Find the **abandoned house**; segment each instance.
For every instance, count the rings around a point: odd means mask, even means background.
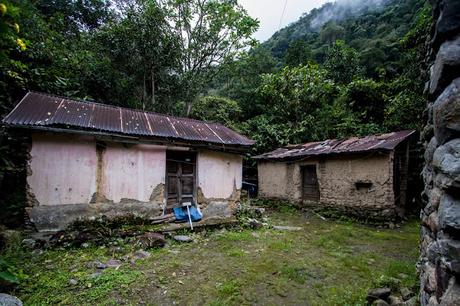
[[[253,141],[218,123],[212,123],[95,103],[79,101],[41,93],[29,92],[3,120],[4,125],[30,135],[30,147],[27,178],[28,216],[39,230],[61,229],[77,218],[92,218],[104,215],[109,217],[132,214],[150,218],[171,212],[172,208],[185,204],[199,205],[204,219],[212,217],[227,217],[231,215],[239,199],[242,182],[242,156],[252,145]]]
[[[409,156],[409,140],[414,131],[402,131],[385,134],[362,137],[354,137],[343,140],[328,140],[284,147],[255,157],[258,161],[259,198],[280,199],[319,209],[335,211],[368,219],[390,219],[404,214],[406,210],[406,196]]]

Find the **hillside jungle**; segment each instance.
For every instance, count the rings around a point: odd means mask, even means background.
[[[421,129],[424,106],[423,90],[426,77],[424,60],[431,21],[429,4],[422,0],[386,0],[375,6],[373,0],[366,0],[360,10],[347,10],[336,3],[329,3],[304,15],[296,22],[280,30],[264,43],[250,38],[258,27],[258,21],[253,18],[234,0],[192,0],[188,1],[172,0],[145,1],[61,0],[2,0],[0,6],[0,114],[4,117],[28,90],[32,90],[116,105],[219,122],[247,135],[256,141],[253,154],[287,144],[405,129]],[[26,170],[24,162],[24,140],[20,134],[11,134],[0,126],[0,198],[2,210],[0,222],[8,225],[21,224],[26,194],[23,189]]]

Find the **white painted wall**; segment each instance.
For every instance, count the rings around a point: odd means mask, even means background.
[[[231,197],[234,188],[241,189],[242,183],[242,163],[243,159],[240,155],[204,150],[198,152],[197,159],[197,177],[198,185],[206,198],[225,199]]]
[[[89,203],[93,194],[96,190],[96,172],[97,160],[95,143],[92,137],[65,135],[50,135],[35,133],[32,136],[32,146],[30,156],[29,165],[32,173],[27,179],[30,188],[40,205],[72,204],[79,203]]]
[[[126,146],[122,144],[109,144],[103,154],[103,172],[101,190],[106,199],[118,202],[123,198],[136,200],[145,202],[149,201],[153,190],[157,185],[165,183],[166,151],[165,147],[150,145],[130,145]]]

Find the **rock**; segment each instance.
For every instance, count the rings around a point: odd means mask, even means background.
[[[96,268],[102,270],[102,269],[106,269],[108,266],[106,264],[99,262],[97,262],[95,266]]]
[[[274,224],[273,229],[277,230],[294,231],[299,231],[303,229],[302,227],[286,226],[279,226],[275,225]]]
[[[263,227],[263,224],[259,221],[257,219],[253,219],[251,218],[247,220],[246,225],[247,226],[250,228],[254,229],[258,229]]]
[[[453,34],[458,33],[459,29],[460,29],[460,25],[458,21],[460,18],[460,2],[457,0],[442,0],[442,10],[440,15],[436,23],[436,30],[435,37],[434,41],[436,42],[444,39]]]
[[[390,306],[386,301],[381,299],[379,299],[375,300],[372,304],[372,305],[377,306]]]
[[[449,231],[456,231],[460,230],[460,201],[447,194],[444,194],[441,199],[441,201],[438,212],[439,218],[439,225],[440,229],[443,229]]]
[[[403,305],[403,300],[402,298],[398,296],[391,295],[388,297],[388,301],[391,306],[399,306]]]
[[[86,248],[90,247],[90,244],[86,242],[84,243],[82,243],[81,246],[82,248]]]
[[[91,280],[92,279],[97,278],[102,274],[102,271],[97,271],[93,273],[90,275]]]
[[[117,268],[121,266],[122,265],[121,261],[114,259],[110,259],[106,264],[107,267],[112,268]]]
[[[24,304],[18,298],[8,294],[2,293],[0,293],[0,305],[3,306],[21,306]]]
[[[435,151],[433,161],[433,165],[436,170],[437,174],[435,179],[437,184],[442,188],[448,190],[460,189],[460,139],[456,139],[451,141],[440,147]]]
[[[149,232],[137,237],[136,240],[136,244],[137,244],[142,248],[146,248],[144,249],[151,248],[155,248],[164,247],[166,243],[166,241],[163,234],[153,232]]]
[[[434,153],[438,145],[437,141],[435,137],[432,137],[427,145],[426,145],[425,149],[424,158],[427,165],[428,163],[428,165],[432,163]]]
[[[35,247],[36,241],[33,239],[27,238],[22,240],[22,245],[27,248],[29,249],[33,249]]]
[[[444,42],[441,46],[438,52],[433,66],[431,70],[430,85],[430,95],[435,96],[439,95],[445,87],[449,85],[452,80],[458,75],[458,71],[460,68],[460,37],[453,40]]]
[[[395,225],[393,222],[390,222],[388,226],[390,230],[391,229],[395,229],[396,226]]]
[[[69,283],[68,281],[69,285],[70,285],[74,286],[78,284],[78,281],[74,279],[69,279]]]
[[[439,246],[440,253],[442,256],[442,261],[447,268],[456,274],[460,274],[460,241],[458,241],[447,239],[442,239],[437,241],[437,245]]]
[[[406,306],[417,306],[419,304],[418,301],[417,297],[415,296],[409,299],[410,300],[405,301],[403,305]]]
[[[456,78],[443,92],[436,100],[433,107],[434,133],[439,145],[443,144],[452,139],[459,136],[460,132],[460,78]]]
[[[448,289],[446,291],[440,300],[440,305],[451,306],[460,306],[460,284],[456,281],[455,277],[452,277],[449,283]]]
[[[409,299],[410,299],[413,294],[413,292],[409,289],[406,287],[404,287],[400,289],[400,292],[403,299],[405,301]]]
[[[139,250],[134,253],[134,257],[138,259],[141,259],[150,257],[151,253],[143,250]]]
[[[262,218],[265,212],[265,208],[259,207],[254,207],[254,211],[255,215],[259,218]]]
[[[403,273],[399,273],[398,276],[400,279],[405,279],[409,276],[407,274]]]
[[[370,289],[367,294],[367,298],[366,298],[368,302],[371,302],[376,300],[381,299],[385,300],[391,293],[391,289],[389,288],[373,288],[375,289]]]
[[[432,232],[435,234],[437,233],[438,227],[438,216],[436,211],[434,211],[428,216],[427,220],[427,224]]]
[[[175,241],[182,242],[192,242],[193,240],[194,239],[190,237],[185,235],[175,235],[177,236],[173,236],[173,238]]]
[[[86,265],[87,268],[94,268],[102,270],[102,269],[106,269],[107,267],[107,265],[99,261],[91,261],[93,262],[88,262]]]

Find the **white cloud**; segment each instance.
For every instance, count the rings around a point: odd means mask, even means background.
[[[327,2],[331,2],[331,0],[287,0],[286,8],[282,19],[281,20],[284,5],[286,0],[237,0],[248,12],[250,16],[257,18],[260,22],[260,26],[258,31],[254,35],[255,38],[261,41],[265,41],[275,33],[280,27],[280,19],[281,21],[281,28],[282,28],[295,21],[303,14],[310,11],[312,9],[318,7]]]

